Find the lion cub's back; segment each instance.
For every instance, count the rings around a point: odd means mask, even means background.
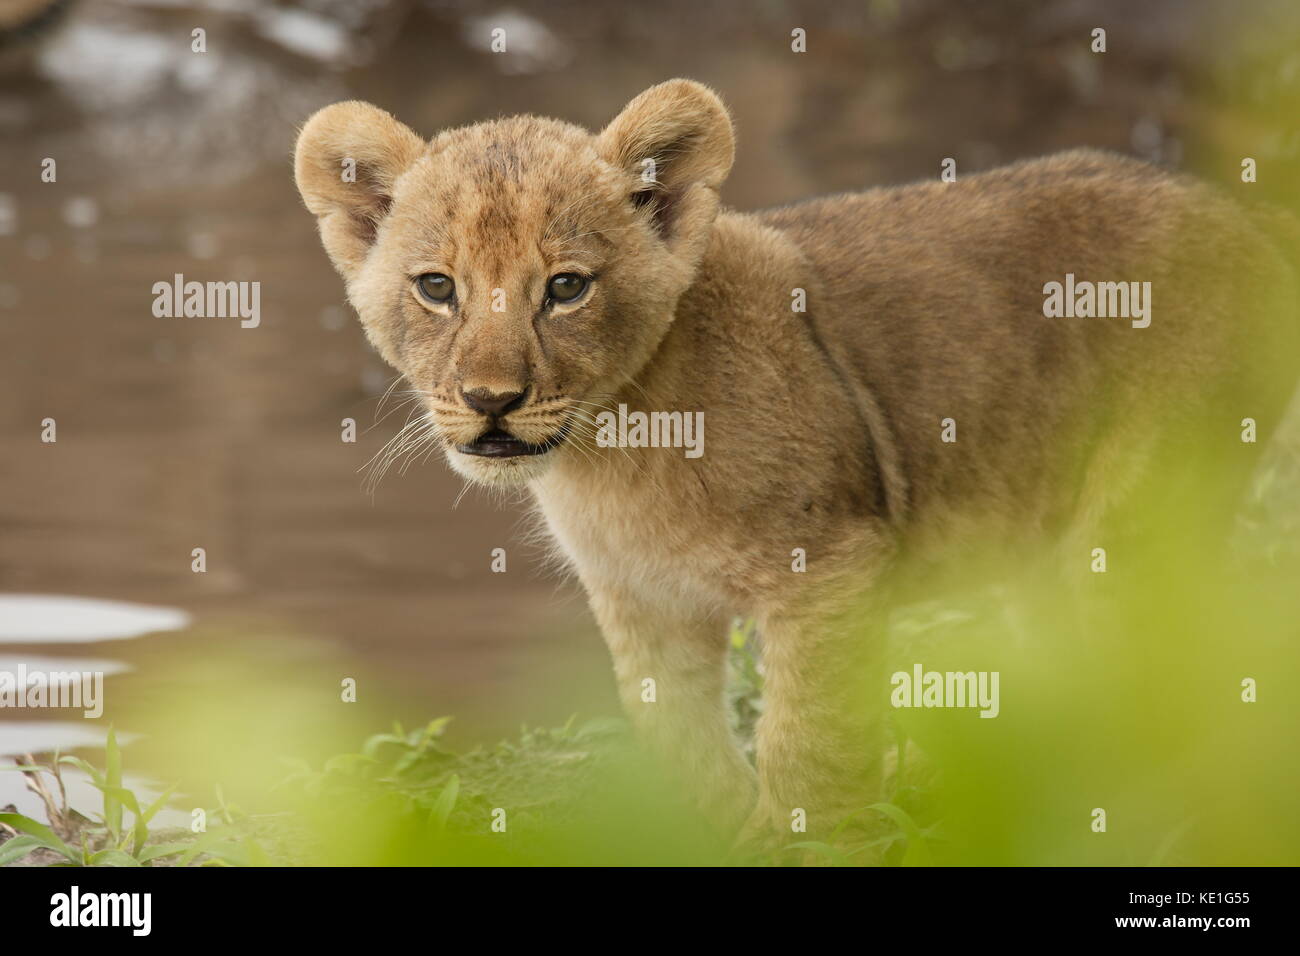
[[[1120,407],[1190,408],[1189,398],[1204,403],[1222,390],[1270,388],[1275,401],[1287,374],[1276,366],[1277,344],[1295,342],[1295,269],[1242,209],[1205,185],[1136,160],[1095,151],[1077,151],[960,178],[831,197],[757,214],[761,221],[791,237],[811,262],[809,319],[843,367],[870,387],[899,436],[901,452],[917,493],[962,497],[973,489],[998,490],[1012,499],[1058,481],[1063,436],[1095,435],[1099,423]],[[1070,318],[1044,315],[1045,283],[1065,283],[1067,274],[1080,281],[1150,283],[1150,326],[1136,329],[1128,318]],[[959,455],[932,439],[944,418],[957,419],[964,448]]]

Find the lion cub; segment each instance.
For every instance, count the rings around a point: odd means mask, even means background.
[[[698,83],[675,79],[642,92],[600,133],[529,115],[445,131],[426,141],[382,110],[359,102],[336,103],[309,118],[296,144],[296,183],[372,343],[424,396],[450,467],[485,486],[529,488],[555,540],[580,577],[611,651],[622,698],[636,727],[704,808],[725,826],[772,832],[801,808],[816,832],[868,798],[879,755],[872,716],[891,688],[872,676],[873,632],[860,626],[902,553],[942,557],[971,536],[1088,529],[1104,518],[1175,421],[1208,421],[1231,443],[1244,415],[1272,424],[1293,383],[1278,356],[1294,356],[1296,275],[1272,236],[1205,187],[1127,158],[1081,151],[963,178],[835,197],[750,215],[721,209],[718,192],[733,162],[733,125],[719,97]],[[754,773],[731,739],[724,703],[727,622],[737,613],[757,618],[762,636],[765,695]],[[631,441],[611,442],[610,414],[704,413],[698,454]],[[1262,347],[1253,313],[1271,315],[1270,347]],[[1082,282],[1104,284],[1085,308]]]

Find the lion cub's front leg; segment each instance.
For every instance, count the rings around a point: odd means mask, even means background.
[[[754,773],[736,745],[728,722],[725,693],[727,649],[725,621],[715,613],[692,617],[611,588],[591,588],[590,602],[610,649],[622,703],[641,740],[692,801],[712,820],[729,833],[734,833],[753,808],[756,787]]]

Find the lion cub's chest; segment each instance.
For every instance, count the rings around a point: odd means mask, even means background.
[[[587,587],[638,594],[648,600],[660,600],[666,595],[699,599],[702,603],[717,604],[725,587],[720,575],[721,555],[712,556],[707,516],[691,512],[661,475],[618,468],[594,476],[590,470],[580,477],[558,471],[531,486],[552,535]]]

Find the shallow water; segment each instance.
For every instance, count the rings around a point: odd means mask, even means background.
[[[181,629],[189,625],[190,617],[183,611],[115,601],[107,601],[60,595],[0,594],[0,643],[83,643],[132,638],[152,633]]]

